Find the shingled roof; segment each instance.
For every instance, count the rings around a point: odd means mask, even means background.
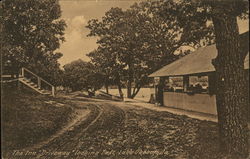
[[[167,65],[153,73],[148,76],[151,77],[158,77],[169,76],[188,75],[202,73],[212,72],[216,70],[215,69],[211,62],[217,55],[217,52],[216,45],[211,45],[209,46],[203,47],[177,60],[172,63]],[[249,69],[249,53],[248,53],[245,59],[244,63],[244,67],[245,69]]]

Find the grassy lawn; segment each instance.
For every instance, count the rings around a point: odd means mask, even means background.
[[[8,150],[21,149],[26,147],[31,146],[47,138],[65,125],[69,119],[72,112],[72,108],[68,105],[59,106],[52,103],[46,102],[49,101],[54,100],[60,101],[60,99],[55,99],[51,97],[47,96],[40,95],[28,89],[24,89],[21,91],[12,86],[2,85],[2,109],[2,121],[2,136],[4,139],[2,142],[2,150]]]

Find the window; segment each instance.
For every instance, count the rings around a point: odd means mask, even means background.
[[[165,80],[165,84],[164,91],[173,92],[183,92],[183,77],[169,77],[169,79]]]
[[[182,76],[178,77],[170,77],[165,80],[164,85],[164,91],[171,92],[178,92],[195,93],[208,93],[208,76]]]
[[[188,87],[187,92],[200,93],[208,93],[208,76],[190,76],[189,79],[189,83]]]

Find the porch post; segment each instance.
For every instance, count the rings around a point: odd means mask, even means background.
[[[216,87],[215,72],[211,72],[213,73],[208,74],[208,93],[211,95],[215,94]]]
[[[158,87],[160,78],[158,77],[154,77],[154,81],[155,95],[155,103],[158,103],[158,98],[159,100],[158,93]]]
[[[163,105],[163,95],[164,89],[163,91],[164,87],[165,82],[164,84],[165,81],[165,77],[160,77],[160,79],[158,87],[158,101],[162,107]]]
[[[183,84],[184,92],[187,92],[189,84],[189,76],[188,75],[184,75],[183,78]]]

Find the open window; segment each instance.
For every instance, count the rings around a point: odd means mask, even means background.
[[[187,92],[190,93],[190,92],[193,93],[208,93],[208,89],[209,85],[208,80],[208,76],[189,76],[189,83],[187,88]]]
[[[209,93],[209,87],[208,76],[199,76],[191,75],[193,76],[186,75],[186,76],[168,77],[165,78],[164,85],[164,91],[169,92],[181,92],[193,94],[198,93]]]
[[[184,88],[183,87],[183,77],[181,76],[177,77],[170,77],[166,79],[165,80],[164,91],[171,92],[183,92]]]

